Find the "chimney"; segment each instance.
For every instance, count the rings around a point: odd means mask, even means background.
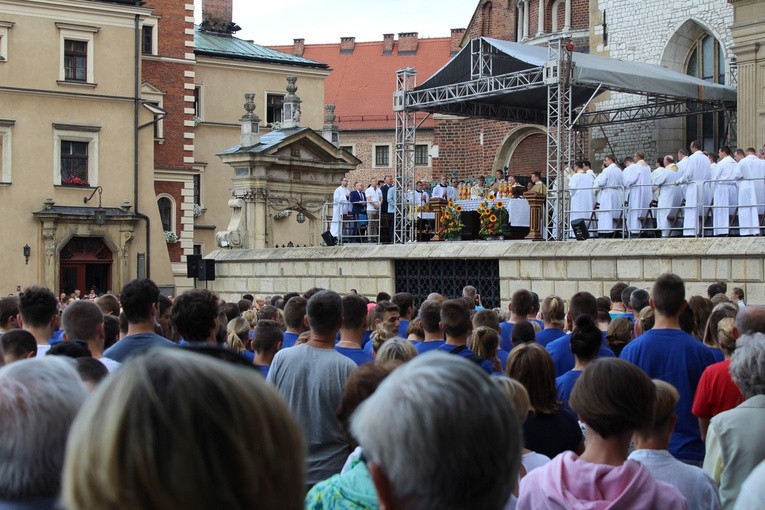
[[[293,48],[293,53],[294,55],[299,57],[303,57],[304,53],[304,45],[305,39],[301,38],[299,39],[294,39]]]
[[[355,37],[341,37],[340,52],[342,54],[348,54],[353,53],[355,45]]]
[[[462,28],[456,29],[451,29],[451,39],[450,54],[453,55],[457,54],[460,51],[461,47],[460,45],[466,31],[466,29]]]
[[[202,0],[202,22],[200,26],[203,30],[231,34],[241,29],[232,20],[232,0]]]
[[[246,113],[240,119],[241,124],[240,143],[240,147],[248,147],[253,146],[259,143],[259,126],[260,120],[254,112],[255,108],[255,93],[245,93],[245,102],[244,106]]]
[[[418,32],[402,32],[398,34],[399,38],[398,45],[398,55],[412,55],[416,54],[418,43]]]
[[[383,53],[384,55],[388,55],[392,54],[393,50],[394,42],[394,34],[383,34],[383,39],[384,37],[383,44],[384,42]]]

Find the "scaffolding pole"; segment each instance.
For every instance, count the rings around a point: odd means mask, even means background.
[[[416,215],[416,209],[412,203],[414,196],[415,170],[414,156],[416,136],[416,111],[408,108],[408,93],[413,90],[416,85],[416,70],[410,67],[396,71],[396,90],[394,94],[393,109],[396,115],[396,165],[394,186],[396,190],[394,206],[393,244],[401,244],[415,241]]]
[[[548,46],[548,59],[545,68],[544,82],[547,88],[548,109],[547,107],[547,149],[546,172],[547,181],[550,185],[546,200],[545,226],[544,237],[548,240],[563,240],[568,229],[568,224],[565,212],[567,199],[565,166],[569,164],[572,143],[571,108],[572,92],[571,88],[572,66],[571,49],[567,49],[566,44],[569,40],[565,38],[559,38],[551,41]]]

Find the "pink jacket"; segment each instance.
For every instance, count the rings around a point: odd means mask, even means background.
[[[629,460],[620,466],[613,466],[579,461],[574,453],[566,452],[557,456],[549,463],[528,473],[521,481],[517,509],[574,509],[589,510],[614,509],[659,509],[664,510],[687,509],[687,501],[675,487],[656,480],[648,469],[638,462]]]

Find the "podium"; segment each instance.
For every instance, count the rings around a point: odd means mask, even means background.
[[[528,202],[530,210],[529,223],[530,232],[524,239],[531,240],[544,240],[541,232],[542,218],[542,211],[545,200],[545,195],[538,193],[529,191],[524,193],[524,196]]]

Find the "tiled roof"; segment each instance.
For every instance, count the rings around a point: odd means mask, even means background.
[[[312,60],[308,58],[304,58],[255,44],[250,41],[240,39],[230,35],[208,32],[195,27],[195,53],[199,54],[272,63],[305,67],[322,68],[328,68],[327,64]]]
[[[393,95],[396,85],[396,70],[412,66],[417,72],[417,82],[422,83],[450,60],[451,38],[419,38],[416,54],[398,55],[398,40],[390,54],[383,54],[383,41],[369,42],[356,42],[352,53],[340,53],[340,44],[304,45],[304,57],[329,64],[332,71],[325,80],[325,103],[332,103],[336,105],[337,124],[340,130],[395,129],[395,115],[392,109]],[[274,49],[287,53],[293,52],[293,46],[275,46]],[[423,126],[433,126],[430,118]]]

